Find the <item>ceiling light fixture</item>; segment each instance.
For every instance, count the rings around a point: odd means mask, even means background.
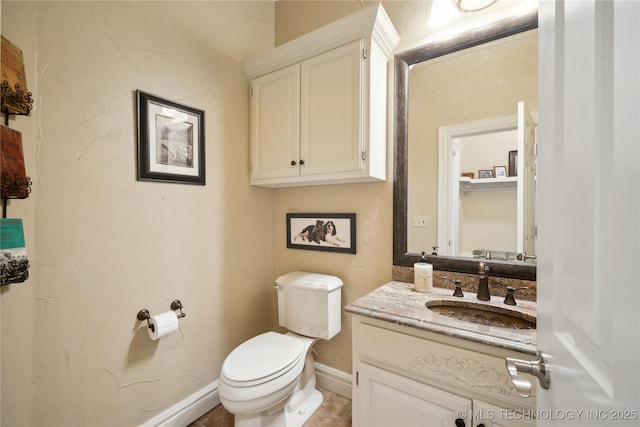
[[[498,0],[452,0],[457,9],[463,12],[474,12],[482,10],[487,8],[496,2]]]

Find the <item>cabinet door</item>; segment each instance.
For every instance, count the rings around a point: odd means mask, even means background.
[[[525,408],[513,410],[500,407],[475,399],[473,401],[473,427],[480,427],[481,425],[485,427],[535,427],[537,422],[533,419],[535,411],[531,409]]]
[[[363,159],[361,115],[363,111],[363,73],[365,73],[363,54],[365,40],[359,40],[301,62],[301,159],[305,161],[301,169],[301,175],[357,171],[363,169],[364,163]]]
[[[358,383],[356,387],[354,403],[355,408],[353,421],[356,426],[379,427],[398,426],[408,427],[412,426],[421,427],[456,427],[455,420],[460,417],[467,426],[471,426],[471,400],[450,393],[407,378],[389,371],[383,370],[365,363],[360,363],[358,367]]]
[[[251,180],[278,177],[287,177],[299,175],[300,95],[300,68],[298,63],[288,67],[260,77],[253,80],[251,86]]]

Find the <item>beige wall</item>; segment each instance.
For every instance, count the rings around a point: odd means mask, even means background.
[[[248,85],[241,61],[376,2],[239,1],[179,2],[17,2],[2,0],[2,33],[24,50],[29,84],[37,104],[31,116],[12,120],[11,126],[23,132],[28,173],[34,182],[31,198],[10,203],[9,216],[24,218],[31,266],[29,282],[2,287],[2,426],[109,425],[138,425],[218,378],[222,361],[234,346],[253,335],[276,326],[276,301],[272,286],[275,276],[293,270],[310,270],[342,277],[344,305],[391,279],[392,205],[391,160],[394,156],[390,142],[387,182],[271,190],[251,187],[248,180]],[[136,182],[134,89],[144,90],[206,111],[207,186]],[[289,212],[355,212],[357,216],[357,255],[348,255],[285,249],[285,214]],[[402,37],[397,52],[422,39],[429,1],[382,2]],[[145,325],[134,318],[139,309],[147,308],[153,313],[164,312],[175,297],[182,300],[187,317],[181,320],[180,332],[153,343],[146,335]],[[349,316],[343,314],[343,332],[328,343],[318,343],[319,361],[346,372],[351,370],[351,333]]]
[[[248,85],[241,61],[273,46],[273,4],[269,2],[16,2],[2,1],[2,33],[24,51],[29,86],[36,103],[31,117],[17,117],[10,125],[23,133],[28,172],[34,183],[31,198],[10,203],[8,216],[24,218],[32,277],[25,283],[2,287],[2,426],[113,425],[138,425],[217,379],[223,358],[242,340],[272,327],[273,240],[270,226],[274,209],[273,191],[248,186]],[[136,181],[136,132],[134,90],[139,89],[205,110],[207,186],[197,186]],[[166,311],[174,298],[182,300],[187,317],[180,321],[180,331],[153,343],[135,313],[144,307],[155,313]]]

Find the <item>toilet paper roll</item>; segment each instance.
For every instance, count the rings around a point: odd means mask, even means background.
[[[150,338],[153,340],[157,340],[165,336],[178,330],[179,325],[178,318],[175,312],[169,311],[156,315],[150,317],[149,322],[151,326],[148,330]]]

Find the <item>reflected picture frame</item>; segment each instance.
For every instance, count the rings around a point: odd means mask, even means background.
[[[513,150],[508,152],[508,165],[509,167],[508,172],[508,176],[513,177],[518,175],[517,166],[518,156],[518,152],[517,150]]]
[[[505,166],[494,166],[493,169],[494,177],[497,178],[506,178],[507,176],[507,167]]]
[[[478,177],[479,179],[483,179],[494,178],[494,171],[492,170],[479,170],[478,173]]]
[[[286,230],[287,248],[352,254],[356,254],[356,213],[286,213]]]
[[[158,181],[170,183],[205,185],[205,115],[204,111],[137,90],[136,94],[137,108],[137,157],[138,161],[137,176],[138,181]]]

